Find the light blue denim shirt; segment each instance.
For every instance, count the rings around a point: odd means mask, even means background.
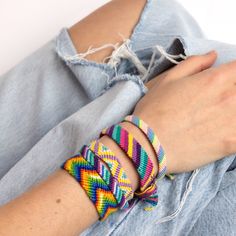
[[[18,196],[32,186],[44,179],[58,168],[65,160],[79,151],[83,144],[87,144],[93,139],[97,138],[101,130],[121,121],[124,117],[132,112],[135,105],[148,90],[144,83],[152,79],[157,75],[176,64],[187,56],[195,54],[202,54],[214,49],[218,52],[218,58],[214,66],[236,59],[236,46],[206,39],[196,22],[183,7],[173,0],[148,0],[140,18],[129,40],[124,41],[121,47],[116,49],[108,62],[104,63],[98,63],[84,59],[84,54],[77,54],[66,28],[62,29],[60,33],[48,43],[0,78],[0,206]],[[159,199],[159,205],[152,211],[144,211],[145,204],[140,201],[136,201],[133,207],[127,211],[120,211],[112,215],[104,222],[97,222],[81,235],[166,235],[171,236],[193,235],[236,236],[236,167],[235,154],[194,171],[176,175],[175,181],[165,178],[158,183]]]

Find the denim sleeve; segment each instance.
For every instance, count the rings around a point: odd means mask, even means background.
[[[0,128],[2,135],[0,139],[0,205],[13,199],[52,173],[69,157],[77,153],[83,144],[87,144],[93,139],[98,137],[100,131],[104,128],[121,121],[124,117],[132,112],[135,105],[148,91],[144,82],[149,81],[162,72],[184,60],[188,55],[204,53],[212,49],[217,50],[219,56],[214,66],[221,64],[236,58],[236,46],[206,39],[197,23],[178,2],[171,0],[148,0],[139,21],[131,37],[115,50],[108,63],[98,63],[86,60],[83,53],[77,54],[65,27],[59,34],[42,48],[26,59],[8,73],[2,76],[0,82],[0,114],[2,118],[0,122]],[[180,174],[172,181],[166,178],[158,183],[159,199],[158,207],[149,212],[144,211],[144,202],[136,201],[132,208],[127,211],[120,211],[112,215],[104,222],[98,222],[85,231],[82,235],[180,235],[225,235],[235,235],[235,184],[236,180],[235,171],[235,155],[231,155],[194,171]]]

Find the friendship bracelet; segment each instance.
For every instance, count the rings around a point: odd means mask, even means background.
[[[145,134],[149,141],[152,145],[157,157],[158,163],[158,169],[157,180],[159,180],[165,176],[167,170],[166,163],[166,159],[165,154],[163,148],[160,143],[156,135],[150,127],[142,120],[138,117],[134,115],[129,115],[125,117],[123,121],[127,121],[133,124],[138,128]]]
[[[100,137],[106,135],[113,139],[129,157],[132,161],[137,169],[140,179],[140,186],[139,190],[133,193],[131,183],[122,167],[120,162],[113,152],[107,147],[97,140],[92,141],[89,147],[85,145],[80,149],[80,154],[70,158],[63,163],[61,168],[65,170],[77,180],[95,206],[99,215],[99,220],[103,221],[111,214],[119,209],[125,209],[129,207],[129,201],[133,198],[133,194],[146,201],[154,205],[158,203],[157,187],[154,180],[159,180],[165,176],[167,171],[166,164],[166,159],[164,151],[157,137],[153,131],[145,122],[135,115],[130,115],[125,117],[123,121],[130,122],[140,129],[146,136],[152,145],[158,160],[158,173],[155,179],[153,164],[147,153],[133,136],[129,133],[121,125],[114,125],[101,131]],[[173,179],[173,175],[169,175],[168,177]],[[146,208],[147,211],[153,208]]]
[[[64,162],[60,167],[65,170],[78,181],[81,186],[85,191],[88,196],[93,203],[99,215],[99,220],[104,221],[109,215],[118,210],[117,201],[104,180],[100,176],[92,165],[87,161],[86,161],[84,157],[79,154],[79,155],[70,158]]]
[[[89,148],[101,159],[107,164],[113,176],[118,182],[120,187],[124,193],[125,198],[127,202],[133,198],[134,193],[132,189],[131,181],[130,180],[127,176],[119,160],[115,155],[107,146],[103,145],[100,141],[96,140],[95,140],[90,143]]]
[[[158,196],[156,195],[157,189],[154,180],[155,180],[153,164],[151,160],[146,152],[134,137],[129,133],[121,126],[117,124],[105,129],[101,132],[100,137],[107,135],[115,141],[128,156],[133,162],[135,166],[140,177],[140,190],[134,193],[140,198],[145,198],[144,200],[149,197],[148,201],[154,205],[156,205],[158,200]]]
[[[95,153],[90,150],[88,146],[84,145],[81,149],[80,151],[82,156],[92,165],[100,176],[106,183],[110,190],[113,194],[117,202],[117,207],[122,209],[128,207],[128,203],[125,198],[124,193],[121,189],[119,185],[119,183],[111,174],[111,173],[107,167],[103,162]]]

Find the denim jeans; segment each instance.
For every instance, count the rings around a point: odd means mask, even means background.
[[[0,206],[8,202],[48,176],[57,169],[68,158],[77,153],[83,145],[98,137],[101,130],[121,121],[125,116],[132,113],[135,105],[148,90],[144,82],[149,81],[162,72],[184,60],[186,56],[205,53],[214,48],[218,53],[218,58],[214,66],[233,60],[236,56],[236,46],[207,39],[195,21],[189,14],[178,2],[171,0],[148,0],[139,20],[130,38],[124,41],[121,47],[116,49],[108,62],[102,63],[86,60],[83,54],[77,54],[66,28],[62,28],[59,34],[0,78]],[[110,216],[105,222],[97,222],[81,235],[182,235],[224,235],[231,236],[236,235],[236,162],[235,155],[231,155],[196,170],[176,175],[174,180],[165,178],[158,182],[159,204],[153,211],[144,211],[145,204],[140,201],[136,201],[132,208],[127,211],[119,211]]]

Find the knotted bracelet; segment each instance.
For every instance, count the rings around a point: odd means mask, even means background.
[[[127,202],[132,199],[134,194],[132,188],[131,182],[129,178],[127,176],[119,160],[113,152],[112,150],[111,150],[106,146],[98,140],[95,140],[90,143],[89,148],[103,161],[107,164],[110,170],[113,177],[117,180],[120,187],[124,193],[125,198]],[[128,203],[126,207],[128,207]]]
[[[90,199],[93,203],[99,215],[99,220],[104,221],[109,215],[118,210],[118,206],[117,201],[106,182],[105,182],[97,172],[94,166],[92,166],[79,152],[79,154],[66,160],[60,167],[65,170],[79,182],[81,186],[85,191]]]
[[[154,182],[155,178],[153,164],[147,153],[133,136],[131,133],[127,132],[124,128],[117,124],[113,125],[109,128],[104,129],[100,134],[100,137],[106,135],[113,139],[127,155],[131,159],[135,166],[139,175],[140,179],[140,189],[134,193],[140,198],[141,198],[145,201],[147,201],[153,205],[156,205],[158,200],[157,191],[157,187]]]
[[[145,134],[149,141],[152,145],[157,157],[158,163],[158,170],[157,179],[160,179],[164,177],[166,173],[167,168],[166,165],[166,159],[165,154],[163,148],[160,143],[158,139],[156,134],[154,132],[143,120],[138,117],[134,115],[128,115],[130,116],[126,116],[123,121],[127,121],[133,124],[137,127]]]
[[[110,190],[113,194],[117,202],[117,207],[123,209],[121,208],[126,208],[128,207],[127,203],[128,204],[125,198],[124,193],[121,189],[117,180],[112,176],[110,171],[104,163],[95,153],[90,150],[88,146],[84,145],[81,149],[81,154],[90,164],[94,166],[95,169],[100,176],[106,183]]]

